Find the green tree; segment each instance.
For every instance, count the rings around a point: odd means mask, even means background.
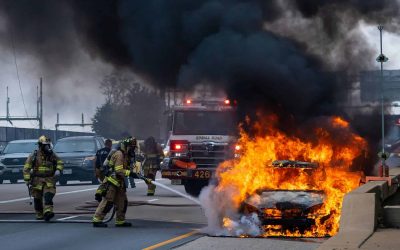
[[[163,114],[165,110],[165,101],[160,95],[158,91],[152,90],[135,81],[133,78],[128,78],[114,73],[105,77],[101,83],[101,88],[106,98],[106,102],[102,106],[98,107],[93,119],[93,129],[96,133],[109,138],[119,139],[128,134],[132,135],[142,140],[150,135],[159,138]]]

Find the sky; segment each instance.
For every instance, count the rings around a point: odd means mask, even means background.
[[[15,41],[15,52],[22,91],[26,108],[25,112],[18,81],[14,55],[13,51],[0,48],[0,117],[6,116],[6,86],[9,86],[10,108],[10,116],[26,116],[26,111],[29,116],[36,116],[36,88],[39,83],[40,77],[43,77],[44,96],[43,98],[44,110],[44,128],[53,129],[56,122],[56,117],[57,111],[60,115],[60,122],[67,123],[79,123],[81,120],[81,113],[85,114],[85,122],[89,122],[95,112],[97,107],[104,103],[105,99],[99,88],[99,84],[102,78],[113,71],[113,67],[105,62],[100,60],[82,49],[76,53],[79,55],[79,62],[69,68],[65,68],[62,76],[55,79],[51,76],[51,72],[46,72],[44,68],[38,66],[38,60],[31,55],[21,53],[18,49],[18,41]],[[386,32],[383,33],[384,53],[390,59],[384,66],[385,69],[400,69],[400,50],[397,48],[400,43],[400,36]],[[371,48],[376,48],[376,56],[370,60],[374,61],[379,52],[379,32],[376,26],[372,26],[360,25],[360,29],[364,34]],[[25,122],[15,121],[14,126],[19,127],[37,127],[38,122],[34,121]],[[64,129],[76,131],[91,131],[90,127],[83,128],[79,127],[75,128],[70,127]],[[0,126],[12,126],[8,122],[0,121]],[[56,85],[51,80],[57,81]],[[377,68],[380,66],[376,63]]]
[[[85,122],[89,122],[96,110],[105,100],[99,88],[99,84],[104,75],[111,73],[112,67],[98,60],[92,58],[82,50],[79,54],[81,55],[79,62],[73,67],[66,69],[64,75],[60,78],[56,80],[57,84],[48,81],[47,74],[41,67],[35,67],[36,60],[31,56],[18,53],[18,48],[16,48],[16,55],[21,87],[27,112],[29,116],[36,116],[36,107],[37,93],[36,89],[40,81],[41,76],[43,80],[43,101],[44,127],[53,130],[56,122],[57,112],[60,114],[60,122],[65,123],[79,123],[81,120],[81,113],[84,113]],[[26,114],[22,100],[13,53],[12,51],[2,50],[0,60],[0,116],[6,116],[6,87],[9,86],[10,108],[10,116],[26,116]],[[38,122],[34,121],[14,121],[15,127],[37,127]],[[67,130],[80,131],[91,131],[91,127],[68,127]],[[0,121],[0,126],[13,126],[7,122]]]

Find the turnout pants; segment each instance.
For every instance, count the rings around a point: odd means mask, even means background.
[[[93,222],[102,222],[104,218],[111,209],[115,204],[116,210],[116,218],[115,223],[116,225],[125,223],[125,216],[127,209],[128,202],[126,192],[126,188],[123,183],[120,188],[113,185],[109,184],[107,190],[106,195],[99,204],[96,210],[95,214],[93,218]]]
[[[101,201],[102,197],[106,195],[108,183],[104,176],[103,177],[101,180],[100,178],[101,182],[98,188],[97,188],[95,196],[96,200]]]
[[[148,168],[144,168],[144,176],[153,180],[154,181],[156,176],[157,170],[157,168],[153,168],[149,167]],[[151,183],[146,185],[148,186],[147,194],[154,194],[156,189],[156,185],[155,185]]]
[[[42,219],[45,213],[53,212],[53,199],[56,193],[55,181],[54,177],[34,177],[32,183],[32,195],[34,199],[34,207],[37,219]],[[44,207],[43,204],[43,199],[44,201]]]

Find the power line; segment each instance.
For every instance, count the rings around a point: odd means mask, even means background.
[[[12,47],[13,51],[14,61],[16,69],[17,76],[20,92],[25,113],[27,117],[29,116],[27,110],[25,103],[25,102],[21,85],[21,83],[20,79],[18,66],[17,61],[16,52],[14,42],[13,33],[11,29],[10,28],[11,39]],[[34,126],[34,125],[30,120],[31,125]]]

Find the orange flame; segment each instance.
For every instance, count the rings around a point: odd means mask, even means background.
[[[329,117],[324,125],[315,129],[309,137],[315,139],[304,139],[284,133],[273,126],[275,117],[265,122],[258,122],[253,126],[259,131],[267,131],[251,137],[242,130],[238,143],[241,147],[242,151],[240,158],[224,162],[217,168],[217,177],[219,182],[214,191],[222,195],[229,190],[229,194],[234,194],[227,198],[232,206],[238,211],[242,204],[259,190],[265,189],[274,190],[311,190],[322,191],[325,195],[324,203],[318,210],[316,214],[322,215],[315,218],[315,224],[304,232],[286,230],[282,231],[279,225],[263,226],[263,236],[287,236],[318,237],[331,236],[337,233],[339,226],[340,213],[344,195],[359,185],[361,176],[361,172],[350,171],[353,161],[361,155],[368,145],[365,140],[352,132],[347,121],[339,117]],[[280,169],[274,168],[271,163],[276,160],[292,160],[312,162],[318,164],[318,168],[311,173],[303,169]],[[224,228],[230,228],[232,224],[229,216],[224,215],[222,224]],[[264,210],[265,214],[279,215],[279,212]]]

